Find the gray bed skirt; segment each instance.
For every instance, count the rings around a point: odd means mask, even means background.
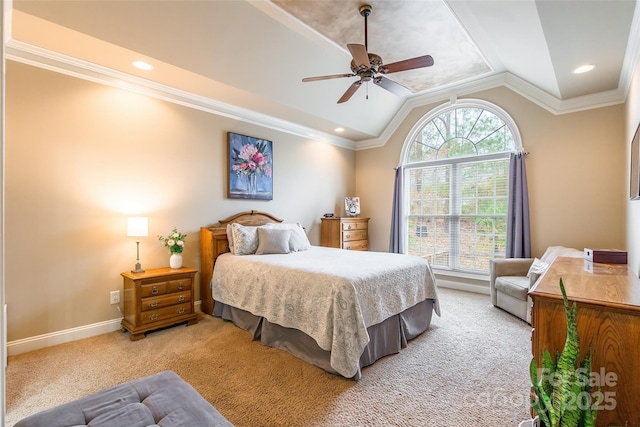
[[[254,340],[260,340],[262,345],[268,346],[284,350],[297,357],[330,373],[340,375],[330,366],[330,352],[320,348],[315,340],[300,330],[284,327],[270,322],[266,319],[254,315],[249,312],[215,301],[213,315],[232,322],[237,326],[251,333]],[[371,326],[367,329],[370,339],[360,358],[359,364],[360,368],[353,378],[357,380],[361,378],[361,369],[372,364],[377,360],[385,356],[397,353],[407,346],[407,342],[427,330],[430,326],[433,310],[434,300],[427,299],[397,315],[391,317],[378,324]]]

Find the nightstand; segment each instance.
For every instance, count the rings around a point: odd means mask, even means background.
[[[129,332],[132,341],[144,338],[146,332],[188,321],[188,326],[197,323],[198,319],[194,309],[194,278],[197,270],[186,267],[176,269],[166,268],[150,269],[142,273],[124,272],[120,274],[124,280],[124,317],[122,321],[122,327]]]
[[[321,246],[364,251],[368,250],[368,224],[369,218],[350,217],[344,218],[321,218]]]

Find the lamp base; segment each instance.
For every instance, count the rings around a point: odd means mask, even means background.
[[[144,273],[145,271],[145,270],[141,268],[141,264],[140,263],[136,263],[135,265],[135,269],[130,271],[133,273]]]

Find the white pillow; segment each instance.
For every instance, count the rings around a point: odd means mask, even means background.
[[[231,229],[232,230],[233,250],[233,255],[246,255],[253,254],[257,251],[258,243],[257,226],[244,226],[233,222]]]
[[[257,231],[258,239],[258,246],[256,251],[256,255],[269,254],[286,254],[290,253],[289,241],[292,233],[290,229],[286,229],[259,227]]]
[[[305,232],[303,228],[300,223],[267,223],[262,227],[282,229],[286,229],[291,230],[291,236],[289,242],[289,247],[291,252],[297,252],[306,250],[310,249],[311,245]]]
[[[535,258],[527,274],[527,277],[529,277],[533,274],[537,274],[539,275],[545,272],[549,266],[550,264],[540,260],[541,259]]]

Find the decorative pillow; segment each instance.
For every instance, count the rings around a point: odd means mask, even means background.
[[[246,255],[253,254],[257,251],[258,243],[257,226],[244,226],[233,222],[232,226],[233,254],[236,255]]]
[[[227,224],[226,231],[228,243],[229,250],[233,255],[234,253],[233,239],[232,228],[232,224]]]
[[[305,232],[301,224],[299,223],[269,223],[262,226],[267,228],[286,229],[291,230],[291,236],[289,242],[289,248],[291,252],[297,252],[306,250],[310,249],[311,245]]]
[[[268,254],[286,254],[290,253],[289,241],[292,233],[290,229],[286,229],[259,227],[257,231],[258,239],[258,246],[256,252],[257,255]]]
[[[539,275],[545,272],[547,268],[551,265],[537,258],[534,258],[534,260],[527,274],[527,277],[529,277],[533,274],[535,274]]]

